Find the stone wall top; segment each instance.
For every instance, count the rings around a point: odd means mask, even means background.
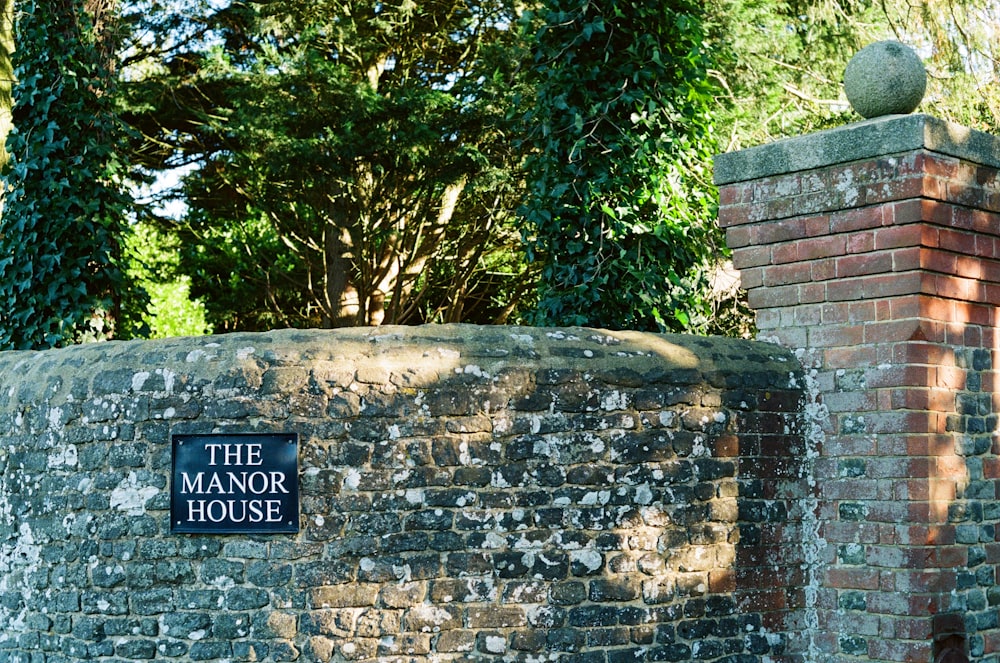
[[[809,135],[790,138],[763,145],[721,155],[715,158],[714,180],[717,186],[855,161],[922,149],[944,154],[991,167],[1000,167],[1000,138],[924,114],[884,116]]]
[[[609,381],[645,379],[653,371],[661,378],[667,372],[688,370],[697,378],[725,386],[736,376],[751,375],[783,381],[792,370],[786,350],[769,345],[732,339],[571,328],[554,329],[460,325],[390,327],[331,330],[282,330],[261,334],[238,334],[153,341],[111,342],[40,352],[0,352],[0,411],[26,403],[58,403],[108,394],[199,391],[210,393],[248,386],[272,392],[283,388],[266,382],[295,379],[280,372],[282,367],[326,365],[331,374],[345,373],[347,381],[378,382],[385,378],[400,386],[420,388],[466,374],[489,374],[530,363],[535,370],[553,369],[585,371]]]

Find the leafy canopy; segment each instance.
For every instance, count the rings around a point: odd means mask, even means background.
[[[235,4],[211,18],[218,37],[171,58],[163,69],[129,86],[134,123],[147,138],[139,148],[152,170],[184,162],[198,165],[183,181],[188,214],[174,230],[182,240],[181,264],[219,329],[259,329],[282,325],[327,326],[467,319],[473,315],[490,322],[509,314],[499,293],[516,287],[524,272],[508,213],[515,159],[505,135],[504,96],[509,94],[512,5],[506,1],[470,2],[348,2]]]

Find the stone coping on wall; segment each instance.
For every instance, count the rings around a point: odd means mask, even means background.
[[[714,184],[723,185],[809,170],[844,163],[923,149],[991,167],[1000,167],[1000,138],[925,114],[891,115],[858,122],[812,134],[784,139],[751,148],[715,156]]]
[[[225,379],[261,387],[261,380],[278,378],[262,374],[271,366],[326,362],[331,371],[355,370],[359,382],[393,377],[407,386],[420,386],[463,374],[473,374],[530,364],[532,369],[577,369],[596,373],[619,372],[623,379],[639,380],[645,372],[690,371],[701,379],[726,381],[725,376],[772,373],[785,374],[791,369],[789,356],[778,347],[736,339],[576,328],[496,327],[456,324],[407,327],[356,328],[336,330],[278,330],[266,333],[240,333],[192,338],[89,344],[42,352],[22,351],[0,353],[0,411],[17,403],[52,403],[69,397],[77,400],[103,394],[158,391],[183,391],[184,386],[174,381],[182,374],[186,383],[203,376],[215,390],[228,386]],[[159,389],[150,389],[153,382],[159,383]]]

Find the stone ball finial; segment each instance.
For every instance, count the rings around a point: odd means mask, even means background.
[[[855,54],[846,67],[843,82],[846,95],[853,109],[867,119],[885,115],[910,113],[920,104],[926,89],[927,75],[923,64],[916,52],[908,46],[896,41],[889,40],[872,43]]]

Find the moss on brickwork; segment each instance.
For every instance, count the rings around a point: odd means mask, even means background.
[[[116,660],[504,660],[759,660],[784,652],[783,634],[765,631],[766,617],[745,580],[756,568],[798,567],[802,560],[766,558],[761,538],[789,519],[788,509],[774,499],[778,476],[795,483],[800,369],[792,356],[776,346],[737,340],[570,329],[453,326],[307,331],[90,345],[46,352],[0,354],[0,659]],[[300,533],[292,535],[181,535],[168,532],[171,434],[247,432],[299,432]]]

